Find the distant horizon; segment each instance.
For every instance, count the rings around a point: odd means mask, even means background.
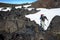
[[[10,0],[0,0],[0,3],[4,3],[15,4],[19,4],[30,3],[37,1],[35,0],[12,0],[14,1]]]

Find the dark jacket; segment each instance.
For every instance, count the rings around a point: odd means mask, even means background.
[[[42,16],[39,18],[43,21],[45,21],[46,18],[48,20],[46,16]]]

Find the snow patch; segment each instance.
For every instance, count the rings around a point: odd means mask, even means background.
[[[3,8],[2,6],[0,9],[0,12]]]
[[[42,10],[47,8],[36,8],[36,10]]]
[[[35,8],[26,8],[30,11]]]
[[[26,8],[32,5],[30,4],[28,5],[24,5],[22,6]]]
[[[41,8],[39,9],[40,11],[34,14],[25,15],[25,17],[30,18],[31,21],[33,21],[33,20],[38,24],[40,25],[40,15],[43,14],[48,18],[48,22],[46,19],[45,21],[46,26],[45,24],[44,29],[44,30],[48,30],[47,29],[50,23],[54,16],[55,17],[57,15],[59,15],[60,17],[60,8],[51,9],[47,9],[43,8],[42,10]]]
[[[2,8],[1,11],[11,11],[11,7],[6,7],[6,9]]]
[[[19,9],[17,8],[22,8],[22,6],[17,6],[14,8]]]

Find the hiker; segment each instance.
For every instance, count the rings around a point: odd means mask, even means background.
[[[40,24],[43,29],[45,25],[46,26],[45,22],[45,18],[48,22],[48,20],[46,16],[43,15],[45,14],[41,14],[40,20],[41,18]]]

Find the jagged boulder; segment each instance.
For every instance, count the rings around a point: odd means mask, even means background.
[[[48,39],[53,40],[60,40],[60,15],[59,17],[58,15],[54,17],[51,22],[47,30],[47,33],[45,34],[46,38],[46,40],[50,40]],[[48,37],[48,35],[49,35],[49,36]]]
[[[48,29],[50,28],[50,31],[55,33],[60,32],[60,16],[55,16],[52,20]]]

